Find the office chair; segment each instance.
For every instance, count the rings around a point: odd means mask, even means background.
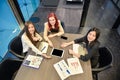
[[[112,67],[113,61],[113,56],[111,51],[109,51],[111,50],[106,47],[102,47],[100,48],[99,49],[99,54],[100,54],[99,58],[99,62],[97,67],[96,68],[92,68],[93,78],[96,80],[98,80],[98,75],[97,74],[102,71],[103,71]]]
[[[8,49],[7,53],[11,53],[12,54],[19,59],[23,59],[22,60],[26,57],[25,56],[23,53],[23,48],[22,44],[21,37],[22,36],[26,29],[26,27],[24,27],[17,36],[12,39],[9,43],[8,45]]]
[[[18,58],[20,59],[24,59],[25,57],[23,53],[23,48],[21,38],[21,36],[16,36],[16,37],[12,39],[8,46],[8,52],[12,53],[14,55]]]
[[[24,27],[20,32],[18,36],[20,36],[21,37],[25,31],[26,29],[26,27]]]
[[[22,60],[13,59],[9,58],[5,59],[3,59],[0,63],[0,80],[14,80],[15,74],[16,76],[17,71],[20,67],[22,63]]]
[[[65,25],[63,21],[61,21],[61,26],[62,24],[63,29],[65,29]]]

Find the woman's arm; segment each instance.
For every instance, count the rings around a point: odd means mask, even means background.
[[[44,57],[47,58],[51,58],[51,56],[47,56],[46,54],[42,54],[42,52],[34,46],[27,36],[24,34],[22,37],[22,41],[27,44],[31,49],[32,47],[32,51],[33,51],[37,54],[39,54]]]
[[[85,38],[87,38],[85,36],[74,40],[75,43],[78,43],[85,42]]]
[[[46,41],[50,40],[48,38],[48,27],[47,23],[48,25],[47,21],[45,24],[44,22],[44,32],[43,36]]]
[[[96,43],[93,47],[86,51],[89,53],[85,55],[86,56],[80,55],[80,59],[84,61],[86,61],[90,60],[93,56],[97,54],[99,47],[100,44],[98,43]]]
[[[64,34],[64,30],[61,24],[60,20],[58,20],[59,26],[59,32],[55,34],[57,35],[55,36],[60,36]]]
[[[74,41],[70,41],[72,42],[63,43],[61,46],[62,48],[63,46],[63,48],[68,46],[74,44]]]
[[[48,35],[48,27],[47,23],[48,25],[47,21],[45,24],[44,22],[44,32],[43,36],[46,42],[47,41],[52,48],[53,46],[53,45],[51,41],[49,40]]]

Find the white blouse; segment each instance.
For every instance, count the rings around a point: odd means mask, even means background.
[[[40,50],[33,45],[33,44],[27,36],[26,33],[24,33],[21,38],[22,42],[23,49],[23,53],[27,52],[30,47],[36,54],[42,54]],[[42,37],[37,33],[36,32],[36,37],[39,37],[41,39],[39,41],[43,40],[42,39]]]

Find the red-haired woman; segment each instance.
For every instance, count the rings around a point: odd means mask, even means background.
[[[55,37],[56,36],[60,36],[64,34],[64,31],[62,26],[60,20],[58,20],[55,14],[56,13],[51,12],[48,16],[48,21],[44,23],[44,39],[48,42],[51,47],[53,47],[53,43],[51,42],[49,38]]]

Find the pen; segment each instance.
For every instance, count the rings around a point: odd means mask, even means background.
[[[62,63],[65,68],[67,73],[70,74],[70,72],[67,68],[63,62]]]
[[[45,45],[41,51],[42,52],[46,47]]]
[[[68,70],[66,70],[69,75],[70,73],[70,71]]]
[[[61,71],[63,71],[59,64],[58,65]]]

